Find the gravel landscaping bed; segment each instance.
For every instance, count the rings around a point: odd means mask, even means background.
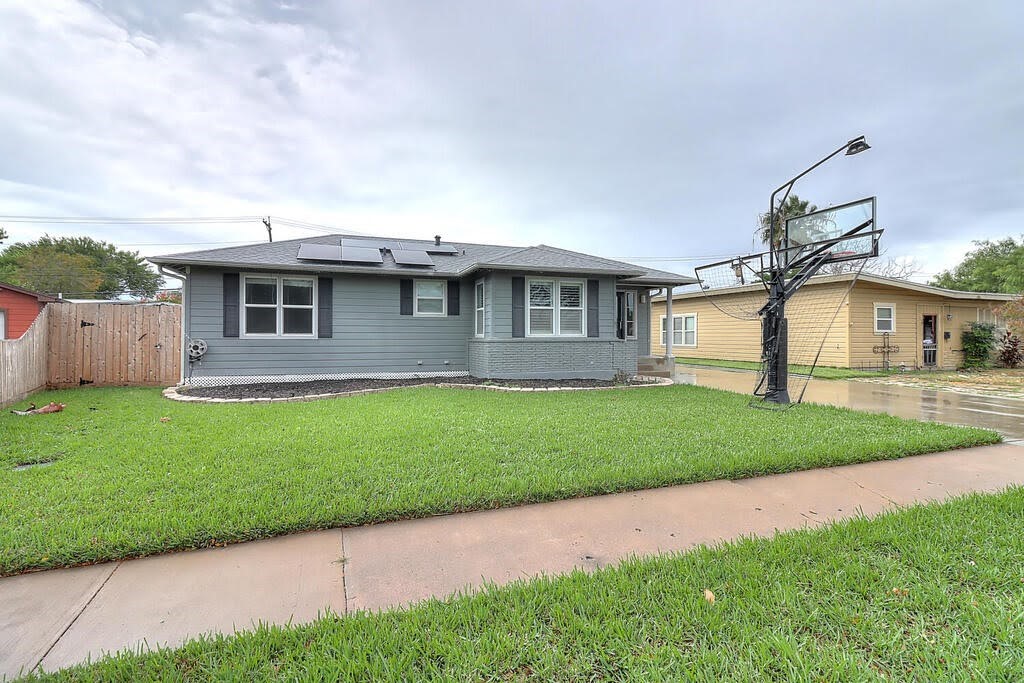
[[[557,380],[539,379],[505,380],[489,379],[462,376],[456,377],[412,378],[408,379],[370,379],[324,380],[297,382],[276,382],[203,387],[193,386],[178,388],[178,394],[207,398],[238,399],[269,398],[287,398],[383,389],[421,385],[453,384],[523,388],[569,388],[580,389],[652,384],[650,380],[635,377],[625,382],[590,379],[561,379]]]

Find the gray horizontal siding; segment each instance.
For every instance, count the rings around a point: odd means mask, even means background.
[[[192,365],[193,376],[211,376],[345,373],[350,372],[430,372],[468,369],[467,340],[472,334],[473,317],[472,280],[462,281],[460,289],[460,315],[434,318],[399,315],[399,278],[338,275],[334,277],[332,338],[224,338],[222,316],[223,298],[222,270],[193,267],[189,278],[186,311],[189,336],[207,340],[209,349],[202,362]]]

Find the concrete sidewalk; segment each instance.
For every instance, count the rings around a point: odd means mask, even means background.
[[[776,531],[812,526],[858,514],[874,515],[885,509],[977,491],[993,491],[1024,482],[1024,444],[1002,445],[736,481],[720,481],[354,528],[305,533],[231,546],[78,568],[47,571],[0,579],[0,678],[35,669],[53,670],[125,648],[178,644],[199,634],[249,628],[254,622],[297,623],[313,620],[320,611],[382,610],[479,586],[484,582],[504,583],[521,578],[611,565],[628,556],[678,551],[745,535],[771,535]]]

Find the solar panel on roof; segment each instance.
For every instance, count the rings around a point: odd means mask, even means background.
[[[374,249],[384,249],[401,248],[401,244],[396,241],[377,238],[364,238],[346,237],[342,239],[342,247],[362,247]]]
[[[380,249],[360,246],[350,246],[346,243],[341,246],[341,262],[382,263],[383,261]]]
[[[434,245],[426,247],[425,251],[429,254],[442,254],[453,255],[458,253],[458,249],[450,245],[441,244],[443,245]]]
[[[434,266],[434,263],[426,251],[421,250],[399,249],[392,249],[391,252],[395,260],[396,264],[402,265],[419,266]]]
[[[297,258],[307,260],[330,261],[342,261],[342,251],[340,245],[310,243],[300,243]]]

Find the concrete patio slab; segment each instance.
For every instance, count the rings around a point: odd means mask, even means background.
[[[101,565],[47,571],[5,578],[0,583],[0,680],[28,672],[35,667],[88,604],[115,570],[117,562]]]
[[[123,562],[84,611],[42,661],[41,669],[50,671],[118,650],[179,644],[203,633],[217,632],[228,633],[262,622],[278,624],[309,622],[328,608],[339,614],[345,612],[341,529],[298,534],[219,548],[152,557]]]

